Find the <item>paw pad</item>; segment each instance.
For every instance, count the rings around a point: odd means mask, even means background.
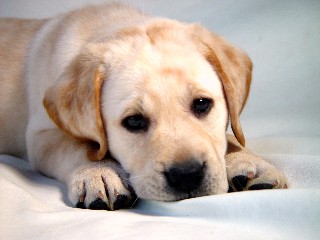
[[[239,191],[243,191],[247,185],[249,178],[246,176],[238,175],[240,176],[234,176],[236,177],[232,178],[232,183],[230,187],[229,191],[232,192],[232,190]]]
[[[273,189],[274,186],[271,184],[265,183],[261,183],[259,184],[255,184],[249,187],[248,190],[258,190],[269,189]]]
[[[125,208],[127,204],[128,200],[128,197],[125,195],[118,195],[116,199],[116,200],[113,205],[113,209],[116,210],[123,208]]]
[[[109,208],[107,204],[108,203],[105,203],[102,199],[98,198],[97,199],[90,203],[89,207],[87,208],[94,210],[109,210]]]

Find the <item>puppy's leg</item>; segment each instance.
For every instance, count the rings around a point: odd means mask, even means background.
[[[229,191],[258,190],[262,189],[287,188],[288,184],[287,180],[283,173],[276,168],[276,167],[255,155],[246,148],[242,147],[232,135],[228,135],[228,148],[226,158],[228,180],[229,182]]]
[[[127,175],[119,164],[111,159],[98,162],[92,162],[88,160],[85,145],[77,142],[71,137],[66,136],[63,132],[57,129],[39,131],[27,135],[28,141],[28,152],[31,164],[38,170],[47,175],[55,178],[67,184],[69,198],[72,203],[79,208],[102,209],[114,210],[131,206],[135,196],[131,187],[129,184]]]

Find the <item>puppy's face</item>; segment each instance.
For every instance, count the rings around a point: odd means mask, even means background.
[[[102,98],[102,111],[106,127],[110,152],[130,175],[130,181],[138,196],[142,198],[168,201],[211,194],[227,192],[227,182],[224,155],[226,147],[226,139],[227,109],[221,81],[209,63],[186,36],[164,37],[153,39],[149,34],[133,34],[120,43],[121,48],[113,47],[105,57],[108,62],[108,76],[104,84]]]
[[[89,159],[96,161],[104,159],[108,150],[129,174],[131,183],[138,196],[142,198],[168,201],[218,193],[227,192],[227,181],[224,156],[226,149],[226,124],[229,116],[232,129],[239,142],[244,146],[244,139],[239,120],[239,115],[244,106],[249,93],[252,65],[247,55],[218,36],[197,25],[187,25],[167,20],[156,20],[146,25],[127,29],[106,37],[97,35],[70,64],[54,85],[47,90],[43,103],[50,117],[60,128],[80,141],[85,142]]]

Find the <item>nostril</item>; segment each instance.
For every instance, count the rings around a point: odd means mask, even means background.
[[[173,166],[164,173],[165,176],[167,181],[168,185],[177,191],[188,193],[200,187],[201,184],[204,176],[205,164],[202,164],[196,161],[192,160],[193,161],[189,161],[182,164],[177,164]]]

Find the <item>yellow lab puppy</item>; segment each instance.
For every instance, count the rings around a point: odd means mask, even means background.
[[[196,24],[186,24],[166,19],[150,17],[130,7],[120,4],[108,4],[94,7],[88,7],[47,20],[23,20],[7,19],[0,22],[1,37],[0,42],[0,152],[27,158],[34,168],[67,184],[71,202],[79,207],[95,209],[117,209],[129,206],[136,196],[140,198],[170,201],[213,194],[226,193],[229,187],[234,191],[270,188],[287,188],[286,178],[274,166],[255,156],[243,147],[245,142],[238,117],[246,102],[250,87],[252,64],[247,55],[215,34]],[[227,136],[226,131],[229,118],[235,137]]]

